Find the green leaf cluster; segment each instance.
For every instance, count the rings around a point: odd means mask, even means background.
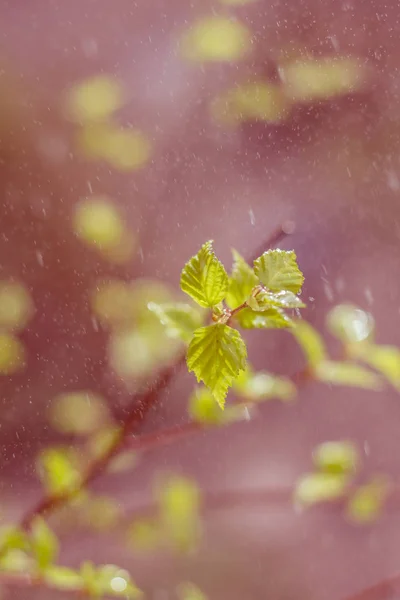
[[[230,277],[214,253],[212,241],[208,241],[201,248],[186,264],[181,273],[181,289],[202,308],[211,310],[213,324],[200,327],[198,313],[189,304],[158,305],[150,302],[149,309],[156,314],[171,336],[178,337],[188,343],[187,360],[188,369],[196,376],[198,382],[203,382],[219,405],[223,409],[228,391],[246,367],[247,355],[246,346],[239,332],[231,326],[231,320],[244,329],[261,328],[286,328],[291,326],[292,320],[285,310],[301,309],[304,305],[298,297],[304,278],[298,267],[294,251],[270,250],[254,261],[254,269],[237,252],[233,250],[233,269]]]
[[[114,565],[104,565],[96,566],[91,563],[83,563],[80,568],[74,569],[56,564],[59,552],[59,543],[57,537],[42,517],[35,516],[28,531],[18,527],[11,527],[3,528],[0,532],[0,570],[10,573],[29,575],[53,589],[63,591],[72,591],[100,598],[104,595],[127,598],[135,600],[143,595],[131,580],[129,574]]]

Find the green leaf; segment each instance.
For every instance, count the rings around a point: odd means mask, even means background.
[[[272,308],[291,309],[305,308],[305,304],[292,292],[288,291],[284,291],[276,293],[268,292],[264,290],[260,290],[254,297],[250,297],[248,301],[249,306],[255,311],[264,311]]]
[[[211,392],[205,387],[196,387],[194,390],[189,399],[189,404],[188,411],[192,420],[199,423],[214,425],[219,424],[223,422],[224,413]]]
[[[304,506],[308,506],[317,503],[335,500],[343,497],[347,490],[349,482],[349,477],[345,474],[321,473],[308,473],[301,477],[298,482],[296,487],[294,499],[296,503]]]
[[[297,391],[295,385],[289,380],[285,378],[277,377],[263,371],[254,373],[248,365],[246,370],[240,374],[234,384],[234,388],[240,396],[250,401],[260,401],[274,398],[278,398],[285,401],[293,399],[296,395]]]
[[[149,518],[144,518],[140,519],[136,519],[130,526],[128,530],[128,540],[129,544],[134,550],[138,550],[144,552],[154,551],[160,544],[161,536],[160,526],[158,524],[155,519]]]
[[[11,549],[0,555],[0,570],[12,573],[29,573],[32,569],[34,565],[31,557],[25,552],[21,550],[17,549]]]
[[[326,352],[324,342],[320,335],[312,325],[304,321],[296,321],[295,327],[293,327],[291,331],[302,349],[309,365],[314,369],[318,364],[326,359]]]
[[[82,590],[84,586],[82,577],[80,573],[69,568],[56,565],[52,565],[47,567],[43,575],[45,580],[50,586],[61,590],[76,591]]]
[[[182,290],[186,293],[201,306],[205,308],[211,308],[219,303],[225,298],[228,288],[228,276],[222,264],[217,258],[213,251],[212,245],[212,241],[208,241],[202,247],[198,253],[187,262],[182,272],[180,284]]]
[[[394,346],[382,345],[375,345],[366,343],[352,345],[349,349],[350,355],[354,358],[360,359],[374,369],[382,374],[394,388],[400,391],[400,349]]]
[[[327,383],[352,387],[357,387],[367,389],[378,390],[382,389],[382,381],[377,375],[361,366],[352,363],[328,361],[323,361],[316,366],[314,373],[316,378]]]
[[[297,259],[294,251],[285,251],[278,249],[273,250],[269,250],[260,257],[254,261],[254,270],[256,275],[263,284],[272,292],[278,292],[284,290],[290,291],[296,294],[300,291],[304,281],[304,277],[297,264]]]
[[[248,299],[254,287],[258,284],[258,280],[253,270],[236,250],[232,250],[234,261],[231,276],[229,280],[229,286],[226,298],[226,302],[229,307],[233,309],[240,305]]]
[[[330,311],[327,317],[327,326],[330,331],[334,335],[344,343],[356,343],[372,338],[374,331],[374,319],[370,314],[350,304],[343,304],[335,307]]]
[[[256,312],[249,308],[245,308],[236,314],[234,318],[242,329],[272,329],[289,328],[293,326],[293,321],[279,309],[272,308],[261,312]]]
[[[354,473],[359,462],[359,454],[354,444],[348,441],[329,441],[321,444],[313,451],[313,460],[316,467],[321,471],[327,473],[340,474],[347,474]]]
[[[57,537],[47,524],[44,519],[38,516],[34,520],[32,523],[30,540],[33,554],[37,562],[37,564],[40,570],[46,569],[50,564],[54,563],[58,555],[59,549],[59,545]]]
[[[238,331],[222,324],[217,324],[204,327],[196,330],[188,349],[187,360],[188,370],[194,372],[198,382],[202,381],[210,390],[221,407],[223,407],[228,390],[241,371],[246,367],[247,350],[244,342]]]
[[[71,454],[67,449],[61,448],[48,448],[39,455],[38,462],[38,473],[47,491],[51,494],[57,495],[72,491],[79,487],[79,483],[81,479],[79,472],[72,459]]]
[[[29,547],[29,540],[27,536],[26,532],[19,527],[12,525],[8,526],[5,526],[0,529],[0,555],[10,550],[27,550]]]
[[[207,600],[207,598],[203,592],[196,586],[191,583],[184,583],[179,585],[177,591],[179,600]]]
[[[193,333],[202,323],[200,312],[190,305],[182,303],[158,304],[151,302],[148,305],[149,310],[153,312],[158,317],[160,321],[166,328],[167,335],[173,338],[179,338],[188,344],[192,337]]]
[[[84,588],[87,593],[95,597],[101,597],[105,595],[119,597],[128,598],[135,600],[142,597],[142,593],[134,584],[131,580],[128,572],[116,566],[111,564],[96,566],[89,561],[82,564],[80,572],[84,585]]]
[[[348,502],[346,512],[348,519],[359,524],[368,524],[376,521],[380,516],[389,491],[389,487],[386,478],[379,477],[373,480],[369,483],[361,486],[351,495]]]
[[[200,533],[200,519],[199,515],[200,505],[200,492],[195,482],[180,476],[172,476],[160,489],[158,498],[160,510],[160,518],[163,529],[169,540],[178,550],[185,551],[192,549],[194,545],[197,541]]]

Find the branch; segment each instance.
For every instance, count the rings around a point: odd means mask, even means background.
[[[181,354],[174,365],[165,369],[159,377],[151,389],[138,395],[133,398],[132,408],[121,429],[115,441],[104,455],[91,463],[77,488],[70,490],[58,495],[45,496],[30,510],[22,518],[21,525],[24,529],[29,529],[35,516],[46,515],[62,506],[105,471],[111,460],[124,447],[128,437],[142,422],[151,408],[157,404],[162,394],[169,386],[174,376],[185,363],[185,353]],[[286,222],[276,229],[262,247],[258,249],[250,260],[255,259],[267,249],[275,246],[294,231],[294,223]]]

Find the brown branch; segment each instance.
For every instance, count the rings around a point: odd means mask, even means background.
[[[115,441],[104,455],[91,463],[82,478],[78,487],[58,495],[45,496],[30,510],[24,515],[21,521],[21,526],[26,529],[30,527],[34,518],[40,515],[45,515],[65,504],[81,490],[103,473],[111,460],[124,446],[129,435],[135,431],[136,427],[140,425],[151,408],[156,405],[163,392],[167,389],[174,376],[185,363],[185,352],[177,360],[174,365],[165,369],[151,389],[134,397],[132,409],[124,423]],[[275,246],[294,231],[294,223],[286,222],[276,229],[262,247],[258,249],[250,260],[254,260],[267,249]]]

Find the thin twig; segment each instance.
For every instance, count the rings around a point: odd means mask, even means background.
[[[128,437],[140,425],[151,408],[156,405],[163,392],[167,389],[174,376],[185,363],[185,352],[177,360],[174,365],[165,369],[151,389],[133,398],[133,406],[121,429],[120,433],[110,447],[107,453],[91,463],[81,480],[78,488],[66,491],[58,495],[45,496],[31,509],[24,515],[21,521],[21,527],[29,529],[35,516],[47,515],[66,503],[81,490],[94,480],[105,471],[112,458],[123,448]],[[286,222],[275,230],[266,242],[254,254],[250,260],[254,260],[266,250],[275,246],[294,231],[294,223]]]

